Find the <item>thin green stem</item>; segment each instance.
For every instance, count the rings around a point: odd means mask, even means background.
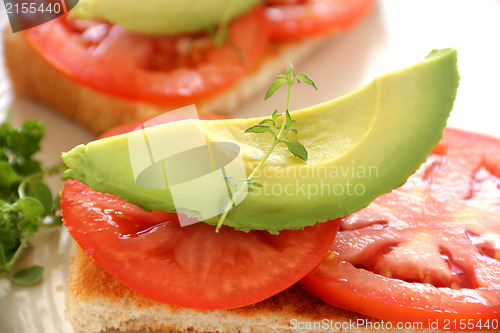
[[[288,86],[288,90],[286,106],[286,111],[289,112],[290,103],[291,97],[291,92],[293,83],[295,79],[294,79],[290,82],[291,81],[287,81]]]
[[[274,135],[275,138],[273,143],[272,143],[263,159],[259,163],[256,167],[248,177],[247,179],[248,181],[252,180],[255,175],[266,162],[274,150],[278,143],[280,143],[282,138],[286,135],[287,131],[286,127],[285,119],[284,119],[280,129],[279,133]],[[227,204],[220,218],[216,227],[216,232],[218,232],[222,226],[228,214],[231,209],[235,204],[235,199],[242,193],[245,188],[244,184],[238,186],[238,188]],[[286,112],[290,112],[289,111],[291,96],[291,92],[294,79],[287,81],[288,85],[288,92],[286,106]]]
[[[45,175],[50,175],[58,173],[61,170],[66,166],[61,162],[61,163],[55,165],[31,174],[25,177],[21,182],[18,188],[18,194],[19,198],[23,198],[26,197],[26,187],[30,181],[40,178],[41,178]]]
[[[233,207],[235,203],[235,199],[242,193],[245,188],[245,185],[240,185],[226,206],[220,218],[216,228],[216,232],[220,232],[219,231],[223,224],[227,215],[232,207]],[[279,143],[279,139],[275,139],[275,140],[269,149],[265,156],[259,163],[255,169],[252,172],[247,179],[249,181],[253,179],[258,170],[262,167],[269,157],[277,144]],[[281,130],[280,133],[281,135]]]
[[[7,271],[10,271],[17,261],[21,255],[24,249],[28,243],[31,234],[27,234],[29,235],[26,235],[17,249],[10,261],[6,265]]]
[[[271,121],[273,126],[271,133],[274,138],[274,142],[272,143],[264,157],[250,174],[244,183],[238,186],[236,192],[231,197],[219,219],[218,223],[216,227],[216,232],[218,232],[222,226],[229,212],[235,205],[236,200],[244,190],[246,185],[248,186],[253,178],[266,162],[278,144],[285,142],[283,139],[287,134],[290,131],[291,125],[294,122],[289,115],[291,96],[292,88],[293,84],[298,78],[293,71],[292,65],[290,64],[287,70],[287,75],[277,76],[281,79],[286,80],[288,88],[285,113],[279,132],[276,130],[280,127],[274,122],[279,116],[277,113],[277,109],[273,115]],[[266,120],[260,123],[269,122],[267,118]],[[293,152],[294,155],[297,155]]]

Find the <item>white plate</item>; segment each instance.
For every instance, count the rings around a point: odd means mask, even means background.
[[[419,61],[434,48],[452,47],[457,49],[461,79],[455,106],[449,121],[449,126],[500,137],[500,0],[380,0],[371,16],[359,26],[335,39],[306,61],[295,65],[298,71],[306,73],[315,80],[320,89],[317,93],[305,85],[296,87],[291,106],[296,109],[331,99],[351,91],[370,81],[376,75]],[[21,332],[74,332],[72,328],[64,319],[64,292],[72,243],[71,239],[63,228],[38,235],[33,241],[37,252],[24,260],[23,264],[37,263],[46,266],[43,282],[33,287],[23,288],[10,285],[7,281],[0,281],[0,332],[12,333]],[[36,118],[45,121],[47,135],[43,142],[43,152],[40,156],[48,165],[57,162],[60,154],[77,144],[93,140],[94,136],[44,107],[33,102],[13,97],[13,119],[17,124],[26,119]],[[260,97],[237,112],[237,116],[269,115],[276,106],[282,106],[284,95],[278,94],[265,103]],[[8,87],[4,72],[0,70],[0,107],[6,106],[12,96],[4,93]],[[54,178],[51,183],[54,188],[60,188],[60,182]],[[2,6],[1,16],[5,22],[5,11]]]

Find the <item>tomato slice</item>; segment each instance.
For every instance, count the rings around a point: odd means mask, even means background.
[[[259,7],[232,21],[229,25],[227,37],[223,45],[214,46],[207,34],[159,37],[143,35],[127,31],[119,26],[93,20],[69,20],[64,16],[40,26],[26,31],[26,38],[35,51],[56,69],[72,80],[94,89],[124,98],[152,103],[189,104],[215,94],[228,87],[240,78],[259,58],[265,50],[268,43],[268,27],[263,7]]]
[[[315,296],[330,304],[349,310],[390,321],[419,322],[424,326],[436,329],[469,330],[494,329],[498,329],[500,314],[500,140],[454,130],[446,130],[444,138],[417,173],[408,179],[406,184],[394,191],[378,198],[367,208],[343,219],[338,235],[330,253],[316,269],[302,280],[301,285]]]
[[[347,29],[354,25],[366,17],[373,7],[375,0],[267,0],[266,17],[271,23],[271,39],[279,41],[288,41],[301,39],[305,37],[320,35],[334,31]]]
[[[183,307],[207,309],[240,307],[261,301],[291,286],[314,269],[328,251],[335,237],[340,220],[327,222],[299,231],[283,231],[278,235],[272,235],[265,231],[253,231],[246,233],[223,226],[219,233],[215,233],[215,227],[204,223],[199,223],[184,227],[180,227],[176,214],[157,211],[147,212],[113,195],[97,192],[77,181],[67,180],[64,186],[61,199],[62,216],[67,229],[81,248],[85,251],[103,268],[135,291],[154,300]],[[135,123],[132,127],[122,127],[105,135],[117,135],[135,128]]]

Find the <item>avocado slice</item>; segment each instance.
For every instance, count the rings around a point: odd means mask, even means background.
[[[308,149],[309,157],[307,162],[300,160],[279,145],[254,180],[264,186],[247,193],[246,198],[230,211],[224,223],[238,230],[267,230],[275,234],[283,229],[300,229],[313,224],[348,215],[362,209],[377,197],[401,185],[425,160],[440,139],[455,98],[459,79],[456,50],[452,49],[433,50],[424,60],[411,66],[380,76],[362,88],[337,99],[290,113],[299,132],[292,139],[298,140]],[[98,191],[111,193],[147,209],[175,211],[170,189],[145,189],[136,185],[131,169],[128,142],[129,133],[78,146],[61,156],[69,169],[65,173],[64,178],[78,179]],[[243,133],[245,129],[260,122],[262,118],[201,121],[205,137],[210,142],[228,142],[237,144],[243,156],[247,175],[252,171],[264,155],[271,143],[271,135]],[[185,120],[178,122],[155,126],[155,130],[171,134],[195,121]],[[218,216],[204,221],[216,225]]]
[[[135,0],[80,0],[70,13],[70,17],[85,19],[98,18],[120,25],[129,30],[141,33],[157,35],[165,35],[184,33],[192,33],[211,28],[222,22],[226,22],[244,13],[263,0],[192,0],[188,2],[172,0],[139,1]]]

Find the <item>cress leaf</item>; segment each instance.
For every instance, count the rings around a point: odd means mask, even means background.
[[[294,155],[299,158],[305,161],[307,161],[308,157],[308,154],[306,149],[300,142],[296,141],[284,141],[284,142],[287,146],[289,151]]]
[[[295,128],[291,127],[289,130],[296,134],[298,133],[298,130]]]
[[[9,221],[4,221],[0,226],[0,244],[2,244],[4,251],[6,255],[10,252],[17,247],[20,242],[19,236],[13,229],[14,225],[13,223]]]
[[[8,124],[4,124],[2,134],[5,146],[15,157],[20,158],[29,159],[32,155],[40,150],[40,142],[44,134],[43,124],[41,122],[33,120],[27,120],[19,128],[15,128]]]
[[[316,89],[317,91],[318,89],[313,80],[309,78],[306,74],[298,74],[297,77],[298,80],[300,80],[305,83],[310,85]]]
[[[6,161],[0,161],[0,186],[8,186],[20,180],[20,176],[16,173],[10,164]]]
[[[5,267],[6,263],[6,259],[5,252],[2,245],[0,243],[0,268],[1,268]]]
[[[273,81],[267,91],[264,99],[266,100],[272,96],[286,81],[282,79],[278,79],[278,80]]]
[[[43,213],[44,209],[43,205],[37,200],[33,198],[29,197],[24,197],[26,198],[21,198],[16,201],[12,206],[15,211],[20,212],[25,216],[28,217],[37,217],[41,215]]]
[[[37,179],[28,183],[27,190],[26,192],[28,196],[34,198],[42,204],[43,208],[42,216],[49,214],[52,208],[53,204],[53,198],[51,190],[45,182],[39,179]]]
[[[30,267],[23,269],[15,273],[12,277],[12,282],[19,285],[26,286],[30,286],[36,284],[42,278],[44,270],[42,266],[35,265]]]
[[[29,234],[33,234],[37,232],[40,221],[37,217],[24,217],[19,223],[19,228]]]
[[[16,171],[19,175],[28,176],[39,172],[42,171],[41,163],[39,161],[31,159],[28,159],[23,161],[23,163],[15,165],[15,169]]]

